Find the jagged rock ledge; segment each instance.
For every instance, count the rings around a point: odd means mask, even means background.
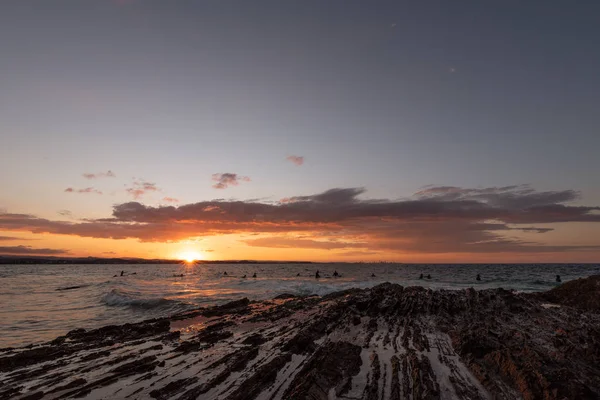
[[[172,317],[87,331],[80,329],[42,345],[0,350],[0,399],[25,399],[103,398],[118,399],[377,399],[600,399],[600,316],[598,305],[600,293],[600,276],[570,282],[546,293],[527,295],[501,289],[449,291],[385,284],[364,290],[355,289],[318,297],[279,296],[271,301],[253,302],[244,299],[217,307],[201,309]]]

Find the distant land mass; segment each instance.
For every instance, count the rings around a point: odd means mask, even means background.
[[[33,256],[4,256],[0,255],[0,264],[179,264],[184,261],[176,259],[154,259],[132,258],[113,258],[91,257],[55,257]],[[200,264],[311,264],[311,261],[276,261],[272,260],[268,261],[248,260],[198,260],[193,263]]]

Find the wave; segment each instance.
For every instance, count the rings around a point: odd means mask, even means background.
[[[153,298],[141,298],[129,293],[116,289],[114,289],[104,295],[101,300],[105,305],[113,307],[127,307],[145,309],[163,308],[172,310],[179,309],[186,309],[189,305],[180,301],[161,297]]]

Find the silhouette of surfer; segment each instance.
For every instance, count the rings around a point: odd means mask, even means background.
[[[120,276],[124,276],[124,271],[122,270],[120,274]]]
[[[429,273],[427,276],[427,279],[431,279],[431,275]]]
[[[560,282],[558,283],[562,282],[560,275],[556,275],[556,282]]]
[[[339,277],[339,274],[336,269],[333,274],[334,277]]]
[[[243,278],[247,278],[247,275],[245,274],[241,277]]]
[[[376,276],[373,272],[371,276],[372,277],[376,277]]]
[[[226,271],[222,274],[225,276],[229,275],[228,274]]]
[[[476,279],[477,281],[481,281],[481,277],[480,274],[477,274]]]
[[[316,279],[319,279],[320,277],[319,270],[317,270],[315,276]]]
[[[424,277],[425,276],[421,273],[419,277],[419,279],[423,279]]]
[[[257,278],[257,276],[255,272],[252,277],[255,278]]]
[[[298,274],[295,276],[300,277],[300,273],[296,273]]]

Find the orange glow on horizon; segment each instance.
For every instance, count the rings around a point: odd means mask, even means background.
[[[195,261],[202,260],[203,256],[198,252],[189,250],[190,251],[185,251],[179,254],[178,257],[179,259],[183,260],[188,263],[191,263]]]

